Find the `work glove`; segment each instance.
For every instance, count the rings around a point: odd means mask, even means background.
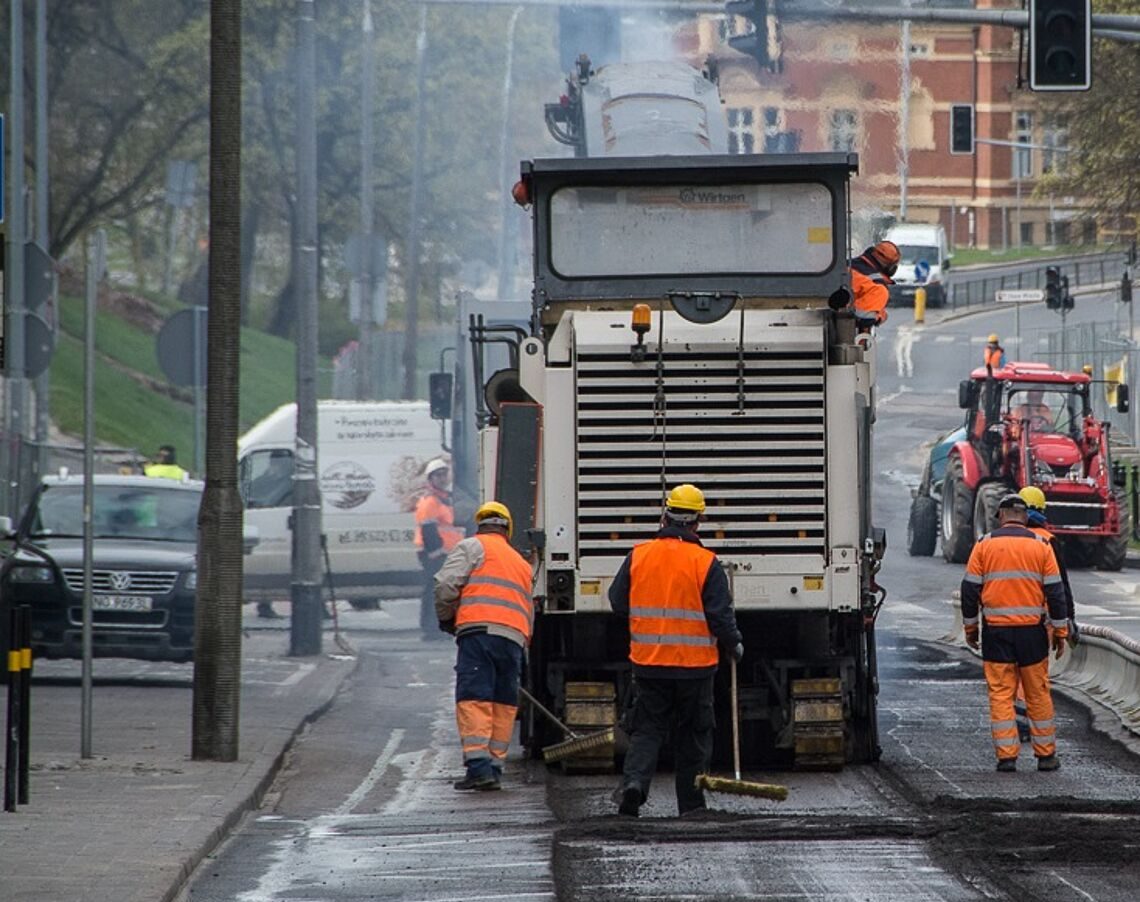
[[[439,621],[439,626],[440,630],[451,635],[455,635],[456,631],[456,624],[454,619],[444,621]]]
[[[1071,647],[1075,647],[1080,641],[1080,631],[1075,619],[1070,618],[1068,622],[1068,634],[1067,639],[1068,643]]]
[[[744,654],[744,645],[739,641],[733,648],[731,653],[733,658],[736,663],[740,663]]]
[[[967,629],[965,632],[965,640],[967,645],[971,648],[975,650],[979,649],[980,645],[980,632],[976,629]]]
[[[1059,660],[1062,656],[1066,645],[1066,637],[1062,636],[1055,632],[1052,637],[1052,645],[1055,655],[1055,659]]]

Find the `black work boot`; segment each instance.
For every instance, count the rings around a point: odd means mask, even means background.
[[[478,776],[467,776],[453,783],[453,788],[462,791],[473,790],[484,791],[501,789],[501,784],[492,774]]]
[[[1060,769],[1060,762],[1056,755],[1051,755],[1038,757],[1037,762],[1037,769],[1040,771],[1054,771]]]
[[[619,806],[618,810],[621,815],[633,817],[639,817],[639,810],[643,800],[641,790],[633,786],[627,786],[621,790]]]
[[[1016,758],[1000,759],[996,768],[998,772],[1016,772]]]
[[[282,615],[278,614],[274,609],[271,602],[265,601],[257,603],[257,616],[264,619],[282,619]]]

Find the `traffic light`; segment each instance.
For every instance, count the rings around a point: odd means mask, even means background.
[[[1030,0],[1029,21],[1029,51],[1030,89],[1036,91],[1087,91],[1091,84],[1091,0]]]
[[[1060,271],[1056,266],[1051,266],[1046,268],[1046,276],[1045,297],[1047,308],[1057,310],[1062,309],[1063,299]]]
[[[754,58],[762,67],[772,67],[776,61],[773,57],[773,35],[770,29],[770,17],[774,18],[775,0],[728,0],[725,5],[725,11],[729,15],[745,18],[753,24],[753,31],[745,34],[728,36],[729,47]]]
[[[974,134],[974,106],[970,104],[954,104],[951,108],[951,142],[950,153],[957,155],[972,155],[975,149]]]

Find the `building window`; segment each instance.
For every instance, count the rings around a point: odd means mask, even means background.
[[[827,49],[827,53],[831,60],[838,62],[848,62],[854,60],[856,48],[854,39],[839,39],[828,42]]]
[[[1042,142],[1044,148],[1042,152],[1042,173],[1063,173],[1066,169],[1066,158],[1067,154],[1063,149],[1068,147],[1068,129],[1061,124],[1053,123],[1043,127]]]
[[[1028,148],[1014,148],[1013,153],[1013,177],[1017,179],[1032,178],[1032,150]],[[1015,115],[1015,132],[1014,141],[1018,143],[1033,143],[1033,114],[1029,111],[1017,111]]]
[[[746,34],[752,30],[745,24],[748,20],[732,15],[722,16],[718,23],[718,31],[721,44],[727,44],[729,37]]]
[[[778,153],[782,152],[783,115],[782,111],[776,108],[764,108],[763,113],[763,153]]]
[[[1020,224],[1020,241],[1022,245],[1033,246],[1034,228],[1033,223],[1029,222],[1024,222]]]
[[[857,148],[858,133],[857,114],[850,110],[833,110],[830,115],[828,144],[830,150],[840,152],[854,152]]]
[[[754,152],[755,139],[754,130],[754,116],[752,108],[729,108],[727,112],[728,129],[729,153],[736,154],[750,154]]]

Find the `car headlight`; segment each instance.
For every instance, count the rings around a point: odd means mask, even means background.
[[[41,584],[54,582],[54,575],[51,567],[43,566],[22,565],[13,567],[9,573],[10,581],[16,583],[37,583]]]
[[[196,591],[197,583],[197,571],[195,570],[188,573],[185,580],[184,586],[187,591]]]

